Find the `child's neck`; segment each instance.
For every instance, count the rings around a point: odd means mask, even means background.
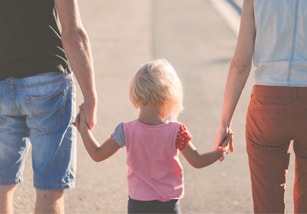
[[[161,118],[160,114],[159,113],[156,108],[152,105],[147,104],[149,105],[140,106],[140,110],[139,114],[138,119],[141,123],[148,125],[158,125],[163,124],[165,123],[165,119]]]

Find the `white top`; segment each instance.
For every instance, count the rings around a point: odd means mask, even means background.
[[[254,0],[254,7],[256,35],[254,54],[254,64],[256,68],[255,73],[255,83],[259,85],[284,86],[307,86],[307,0]]]

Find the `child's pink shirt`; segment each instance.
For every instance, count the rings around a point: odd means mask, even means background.
[[[128,184],[129,194],[132,199],[146,201],[152,200],[167,201],[173,199],[178,199],[182,198],[184,193],[183,178],[183,169],[179,159],[179,151],[176,147],[176,139],[181,124],[177,122],[169,122],[165,124],[150,126],[152,125],[146,125],[134,119],[134,121],[123,123],[126,142],[128,173]]]

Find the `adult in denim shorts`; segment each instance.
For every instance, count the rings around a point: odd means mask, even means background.
[[[81,22],[76,0],[47,0],[43,1],[29,0],[5,0],[1,2],[0,13],[0,151],[0,213],[13,213],[13,194],[16,187],[23,179],[23,171],[27,154],[31,147],[32,154],[33,178],[37,196],[35,208],[35,213],[64,213],[64,189],[71,188],[75,186],[76,160],[76,142],[75,129],[72,125],[75,115],[75,96],[74,75],[78,81],[85,101],[80,105],[85,109],[88,126],[92,129],[96,120],[96,109],[97,97],[95,88],[93,64],[88,37]],[[58,27],[59,20],[62,28]]]
[[[232,116],[251,69],[252,61],[255,67],[254,76],[255,84],[252,91],[246,118],[246,148],[248,156],[252,190],[254,213],[286,213],[285,197],[287,170],[288,172],[290,154],[295,155],[294,169],[295,173],[293,199],[294,213],[307,213],[307,88],[307,0],[245,0],[243,4],[240,29],[236,49],[229,70],[225,91],[222,115],[218,134],[216,140],[216,145],[223,139],[226,129],[230,126]],[[289,151],[293,145],[293,152]]]

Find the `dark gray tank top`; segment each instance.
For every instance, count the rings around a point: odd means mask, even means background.
[[[21,78],[31,76],[42,73],[53,72],[69,72],[68,62],[63,49],[56,11],[54,7],[54,0],[1,0],[0,3],[0,81],[9,77]]]

